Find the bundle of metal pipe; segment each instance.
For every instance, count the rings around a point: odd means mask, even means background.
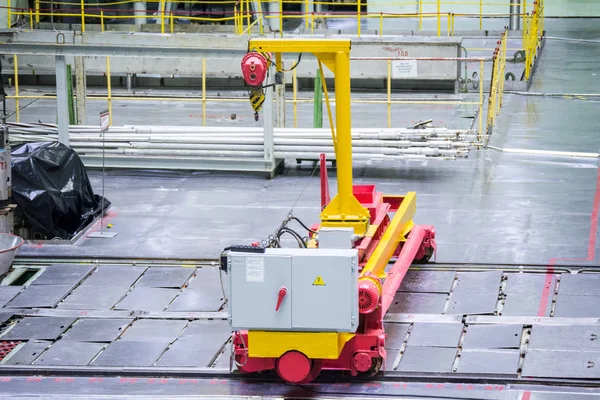
[[[72,125],[70,129],[70,146],[76,150],[83,160],[94,159],[103,155],[107,158],[141,158],[194,157],[247,158],[259,159],[264,157],[264,140],[262,128],[160,126],[112,126],[103,139],[99,126],[84,126]],[[422,160],[426,158],[454,159],[460,157],[467,157],[469,150],[479,144],[477,135],[475,131],[440,128],[414,129],[402,128],[354,128],[352,132],[353,144],[353,157],[359,160]],[[275,128],[274,133],[274,153],[276,158],[299,159],[317,159],[320,153],[326,153],[329,159],[335,159],[331,129]],[[11,142],[15,144],[26,142],[58,141],[58,131],[56,125],[12,123],[11,128]]]

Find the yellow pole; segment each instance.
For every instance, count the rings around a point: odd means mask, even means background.
[[[39,14],[40,8],[40,0],[35,0],[35,11],[36,15],[35,19],[36,23],[39,23],[40,21],[40,12]]]
[[[164,34],[165,32],[165,20],[164,22],[165,17],[164,12],[165,3],[164,1],[160,3],[159,3],[161,7],[160,13],[161,19],[161,33]]]
[[[484,62],[482,59],[480,62],[480,75],[479,89],[480,87],[479,100],[480,104],[479,105],[479,136],[478,140],[481,141],[481,138],[483,134],[483,100],[484,102],[483,93],[483,88],[484,66]]]
[[[451,34],[451,15],[449,12],[447,15],[447,35],[450,36]]]
[[[293,103],[294,123],[294,128],[297,128],[297,70],[293,68],[293,78],[292,76],[293,84]]]
[[[391,60],[388,59],[387,65],[388,69],[387,74],[387,108],[388,124],[388,128],[391,128]]]
[[[379,21],[380,22],[379,26],[380,36],[382,36],[383,24],[383,14],[384,13],[380,12],[380,16]]]
[[[312,12],[311,15],[311,35],[314,34],[314,12]]]
[[[33,30],[33,12],[31,8],[29,8],[29,15],[30,29]]]
[[[455,27],[455,15],[456,14],[452,13],[452,28],[451,33],[452,37],[454,35]]]
[[[336,122],[337,127],[336,138],[336,153],[339,207],[339,213],[343,216],[348,215],[352,215],[351,206],[353,197],[352,188],[352,154],[351,131],[351,113],[350,66],[349,53],[337,52],[335,56],[335,78]]]
[[[281,0],[279,0],[279,25],[280,37],[283,37],[283,1]]]
[[[484,29],[483,28],[482,20],[483,10],[483,0],[480,0],[479,5],[479,20],[480,30]]]
[[[441,0],[437,0],[437,35],[438,37],[441,36]]]
[[[7,0],[7,28],[10,29],[12,25],[11,8],[11,1],[9,0]]]
[[[305,29],[309,30],[308,29],[309,27],[308,15],[306,13],[303,15],[305,22]],[[309,8],[309,1],[307,0],[304,1],[305,7],[306,12],[308,12]]]
[[[423,0],[419,0],[419,30],[422,30],[423,26],[422,28],[423,22],[422,18],[423,10]]]
[[[361,33],[361,0],[357,0],[357,36],[360,37]]]
[[[203,126],[206,126],[206,60],[204,57],[202,60],[202,114]]]
[[[105,31],[104,18],[104,14],[102,9],[101,12],[101,32],[104,32]]]
[[[170,31],[172,35],[174,32],[174,20],[173,11],[170,11]]]
[[[108,109],[109,113],[109,125],[112,125],[112,98],[111,83],[110,62],[110,57],[106,56],[106,66],[107,88]]]
[[[16,118],[16,122],[20,122],[20,116],[19,95],[19,90],[18,69],[18,57],[15,53],[14,58],[14,68],[15,90],[15,104]]]
[[[84,32],[85,32],[85,11],[84,7],[85,3],[85,0],[80,0],[80,4],[81,20],[81,31]]]
[[[248,28],[251,24],[250,5],[250,1],[248,0],[246,2],[246,17]],[[249,27],[249,32],[250,30],[250,28]]]

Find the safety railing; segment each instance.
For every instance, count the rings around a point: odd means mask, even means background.
[[[488,104],[486,128],[486,132],[490,134],[495,122],[496,118],[500,113],[503,101],[507,47],[508,37],[508,31],[505,31],[502,36],[500,41],[494,52],[492,67],[492,73],[490,83],[490,92]]]
[[[81,26],[81,30],[85,32],[87,23],[101,24],[104,30],[107,19],[119,21],[132,20],[137,24],[142,24],[149,20],[155,21],[161,28],[161,33],[176,31],[176,27],[179,22],[193,23],[230,24],[236,34],[263,33],[265,23],[275,20],[280,29],[287,20],[303,20],[305,31],[315,32],[321,22],[345,19],[355,20],[356,26],[356,35],[361,36],[364,22],[377,21],[371,24],[380,35],[392,31],[397,28],[386,27],[386,22],[404,21],[409,20],[418,21],[418,30],[423,30],[425,21],[434,21],[437,36],[453,35],[457,25],[457,19],[478,20],[478,29],[484,29],[484,21],[510,18],[510,14],[506,12],[512,0],[496,2],[480,0],[460,2],[436,0],[426,1],[399,1],[377,2],[377,8],[391,10],[375,12],[363,10],[368,0],[353,0],[349,2],[337,2],[302,0],[277,0],[277,11],[268,9],[273,0],[184,0],[177,3],[189,8],[199,4],[209,7],[215,4],[224,9],[217,11],[181,10],[166,10],[166,0],[145,0],[145,4],[157,4],[156,9],[139,9],[133,7],[139,0],[123,0],[104,3],[99,6],[86,4],[85,0],[65,1],[34,0],[32,8],[20,8],[11,6],[11,0],[7,0],[9,27],[14,17],[22,17],[23,21],[28,20],[29,28],[33,29],[44,19],[74,18]],[[525,23],[528,19],[526,15],[527,3],[523,0],[521,14]],[[543,18],[537,12],[537,26],[543,26]],[[339,11],[340,4],[356,11]],[[113,8],[130,5],[131,9]],[[51,7],[62,7],[57,10]],[[323,11],[324,6],[330,9]],[[394,12],[404,10],[408,12]]]
[[[532,12],[524,15],[523,20],[523,46],[526,55],[525,76],[525,81],[530,79],[533,67],[538,56],[538,52],[540,48],[544,33],[544,0],[536,0],[534,3]]]
[[[434,107],[463,106],[477,106],[477,120],[473,128],[477,133],[478,142],[483,144],[486,133],[494,122],[490,117],[494,116],[498,113],[501,102],[504,65],[506,61],[506,44],[507,34],[502,37],[503,50],[497,50],[498,55],[494,57],[492,76],[487,125],[484,131],[484,108],[485,96],[483,83],[485,58],[384,57],[351,57],[352,63],[370,62],[384,64],[387,72],[385,95],[368,98],[353,96],[351,100],[352,104],[362,104],[379,105],[386,107],[387,121],[382,121],[381,128],[389,128],[398,127],[398,121],[394,122],[393,117],[397,107],[416,105],[420,106],[425,105]],[[469,63],[477,65],[476,70],[481,81],[474,88],[479,97],[475,102],[456,98],[450,99],[408,99],[394,98],[392,87],[395,77],[393,71],[399,67],[395,63],[401,63],[406,61],[425,62],[436,62]],[[115,95],[112,86],[111,64],[110,57],[106,57],[105,74],[106,78],[106,94],[87,95],[85,100],[106,102],[112,124],[112,107],[114,102],[143,101],[163,101],[197,103],[201,104],[201,113],[194,114],[194,118],[201,118],[204,127],[212,116],[207,115],[207,104],[212,103],[246,103],[250,111],[250,105],[247,98],[219,96],[210,97],[206,87],[206,83],[211,59],[202,59],[201,66],[201,91],[200,96],[134,96],[127,94],[121,94]],[[323,106],[317,103],[316,98],[320,98],[321,91],[314,95],[303,96],[299,90],[296,68],[291,71],[291,94],[287,94],[285,102],[292,105],[293,117],[293,128],[299,127],[298,106],[303,103],[315,104],[315,110]],[[19,100],[56,99],[56,95],[46,94],[28,94],[24,95],[20,93],[18,69],[18,56],[14,55],[13,69],[14,89],[8,91],[7,99],[15,100],[15,107],[14,122],[21,122]],[[70,97],[75,98],[71,88]]]

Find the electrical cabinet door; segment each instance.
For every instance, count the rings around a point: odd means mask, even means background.
[[[229,313],[231,317],[230,325],[233,330],[291,330],[292,274],[292,258],[288,255],[269,255],[262,253],[253,253],[233,252],[228,255],[228,271],[230,280]],[[281,301],[280,308],[276,310],[279,294],[281,288],[286,288],[286,294]]]
[[[337,250],[312,249],[293,256],[292,261],[292,281],[293,285],[292,324],[292,330],[321,331],[355,332],[358,325],[358,262],[356,250]]]

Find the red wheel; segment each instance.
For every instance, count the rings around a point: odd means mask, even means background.
[[[289,351],[280,357],[277,362],[276,367],[277,373],[281,379],[287,382],[297,384],[301,383],[310,377],[313,366],[310,359],[303,354],[297,351]]]
[[[321,371],[323,362],[321,361],[323,360],[313,360],[312,363],[312,367],[310,371],[309,376],[299,383],[300,384],[306,384],[310,383],[315,379],[317,378]]]

